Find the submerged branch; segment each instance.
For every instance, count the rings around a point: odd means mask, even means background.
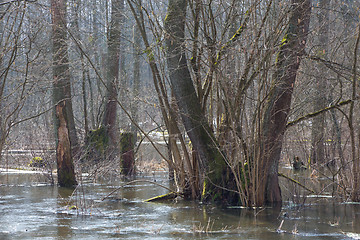
[[[162,195],[157,196],[146,200],[143,202],[157,202],[161,201],[170,200],[174,199],[179,196],[179,193],[173,192],[172,192]]]
[[[308,191],[309,191],[315,194],[316,193],[315,191],[310,189],[296,180],[282,173],[278,173],[278,177],[279,176],[283,177],[296,184],[300,186]]]
[[[100,200],[103,201],[113,194],[119,190],[124,187],[135,183],[139,183],[144,182],[153,184],[168,190],[170,191],[170,193],[178,195],[182,195],[182,193],[174,191],[171,189],[165,186],[160,184],[153,181],[147,180],[135,180],[128,182],[119,186],[119,187],[115,189],[107,195]],[[149,199],[150,200],[145,200],[147,201],[151,200]]]

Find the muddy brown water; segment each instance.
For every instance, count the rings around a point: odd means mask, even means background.
[[[308,195],[304,205],[297,205],[290,198],[286,199],[280,213],[273,209],[245,209],[234,206],[225,208],[185,201],[158,203],[146,203],[144,200],[157,195],[167,193],[167,190],[148,182],[139,182],[121,188],[117,193],[102,201],[101,199],[125,182],[115,178],[108,177],[100,179],[95,183],[85,181],[74,194],[72,190],[50,185],[46,177],[41,173],[21,171],[0,171],[0,239],[135,239],[264,239],[360,239],[360,205],[355,203],[340,203],[328,197],[321,197]],[[142,176],[137,180],[156,180],[157,183],[169,186],[166,173],[155,173],[148,176]],[[282,221],[281,233],[276,231]]]

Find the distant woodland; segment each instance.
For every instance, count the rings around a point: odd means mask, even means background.
[[[126,176],[136,176],[138,156],[136,151],[145,141],[158,151],[156,142],[165,142],[167,151],[158,152],[177,188],[176,194],[188,199],[248,206],[279,205],[282,200],[278,169],[286,165],[299,169],[311,169],[314,174],[331,179],[336,195],[341,198],[360,202],[360,106],[359,102],[360,82],[360,2],[352,0],[107,0],[0,0],[0,164],[5,165],[3,154],[13,149],[51,151],[46,160],[57,168],[57,182],[60,186],[71,187],[79,184],[77,178],[81,172],[113,169]]]

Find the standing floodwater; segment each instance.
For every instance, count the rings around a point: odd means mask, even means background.
[[[76,192],[47,184],[47,178],[41,173],[22,172],[18,171],[7,172],[3,170],[0,174],[0,239],[153,239],[301,239],[360,239],[360,204],[341,204],[326,200],[308,200],[306,205],[300,208],[296,207],[284,207],[280,213],[272,209],[263,209],[251,210],[234,207],[223,208],[184,201],[160,203],[145,203],[144,200],[157,195],[167,193],[165,189],[148,182],[139,182],[123,187],[115,194],[102,201],[103,197],[124,183],[116,178],[103,179],[95,183],[85,183],[78,188]],[[169,186],[166,175],[158,174],[137,179],[153,180],[162,185]],[[276,231],[283,220],[281,231]]]

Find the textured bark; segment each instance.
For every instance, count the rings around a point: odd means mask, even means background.
[[[56,144],[56,153],[58,172],[58,181],[60,186],[70,187],[71,186],[76,185],[76,181],[74,171],[72,160],[72,157],[76,154],[78,146],[72,107],[71,96],[71,89],[68,57],[67,34],[65,27],[66,27],[66,0],[51,0],[52,26],[53,54],[53,99],[55,107],[55,111],[54,118],[55,122]]]
[[[1,76],[0,81],[0,162],[1,164],[2,156],[3,145],[5,141],[3,125],[3,113],[4,115],[3,108],[3,103],[2,105],[3,99],[3,94],[5,81]],[[0,55],[0,66],[2,70],[3,58],[3,53],[1,50]],[[3,33],[3,24],[0,23],[0,35],[4,34]],[[1,5],[0,7],[0,13],[4,12],[3,11],[3,7]],[[0,3],[4,2],[2,1],[4,0],[0,0]]]
[[[353,163],[353,170],[352,168],[353,176],[353,186],[351,198],[353,202],[360,202],[360,153],[356,146],[358,144],[360,144],[359,121],[355,122],[354,116],[355,102],[353,101],[350,106],[349,112],[349,123],[351,143]],[[353,71],[352,88],[352,97],[354,100],[357,96],[358,90],[358,73],[357,69],[358,57],[358,53],[360,45],[360,24],[358,27],[358,33],[354,49]],[[356,137],[358,137],[358,142],[355,142]]]
[[[76,133],[75,124],[72,107],[71,96],[71,88],[69,66],[68,54],[67,33],[65,28],[66,20],[66,0],[52,0],[51,4],[52,12],[52,20],[53,26],[52,30],[53,50],[53,77],[54,81],[53,86],[53,96],[54,104],[57,104],[64,100],[66,102],[65,107],[66,114],[67,118],[67,126],[69,129],[69,133],[71,144],[72,152],[74,155],[77,151],[78,145],[78,141]]]
[[[139,116],[138,112],[139,104],[140,82],[140,67],[141,45],[141,38],[140,31],[139,27],[135,25],[134,27],[133,38],[133,56],[134,60],[133,69],[133,98],[131,108],[131,115],[132,115],[135,122],[138,122]],[[136,126],[132,123],[131,127],[131,131],[135,134],[135,139],[137,134],[137,130]]]
[[[69,131],[67,123],[66,108],[66,101],[62,101],[56,105],[56,116],[59,123],[57,127],[57,143],[56,154],[58,174],[58,182],[60,186],[65,187],[73,187],[77,184],[75,176],[74,167],[72,161],[71,148],[71,144],[69,135]]]
[[[104,115],[102,125],[106,128],[106,132],[109,137],[111,149],[108,150],[111,152],[117,149],[116,143],[118,142],[118,134],[119,134],[117,126],[117,100],[118,94],[117,90],[119,79],[119,72],[120,50],[120,40],[121,18],[121,10],[123,7],[123,0],[112,0],[111,16],[111,20],[110,24],[108,44],[107,73],[107,101],[105,107]]]
[[[256,201],[256,205],[259,206],[266,204],[277,204],[282,202],[280,189],[278,179],[278,166],[281,153],[283,137],[286,127],[288,115],[290,108],[292,94],[297,72],[304,50],[309,27],[311,7],[311,0],[292,0],[292,9],[289,21],[289,25],[278,54],[276,62],[276,69],[273,78],[272,86],[270,92],[265,108],[261,129],[259,165],[258,180],[256,184],[257,192]]]
[[[214,196],[219,189],[213,189],[214,184],[220,186],[224,186],[226,181],[224,171],[226,171],[226,162],[217,144],[212,130],[209,125],[202,109],[201,104],[195,90],[191,76],[188,67],[183,44],[184,40],[185,23],[187,4],[187,0],[169,0],[167,15],[165,21],[167,56],[167,63],[172,91],[179,109],[179,113],[193,147],[198,156],[199,165],[201,178],[206,180],[208,183],[204,192]],[[222,194],[217,195],[222,197]]]
[[[121,134],[120,143],[120,151],[121,155],[120,159],[121,163],[120,169],[121,167],[121,173],[126,176],[131,176],[135,175],[135,167],[134,146],[134,140],[133,133],[129,132],[125,132]]]
[[[2,152],[5,141],[5,135],[3,119],[3,113],[2,98],[2,94],[0,91],[0,162],[1,164],[2,156]],[[1,60],[0,58],[0,62],[1,64]],[[1,59],[1,55],[0,57]]]

